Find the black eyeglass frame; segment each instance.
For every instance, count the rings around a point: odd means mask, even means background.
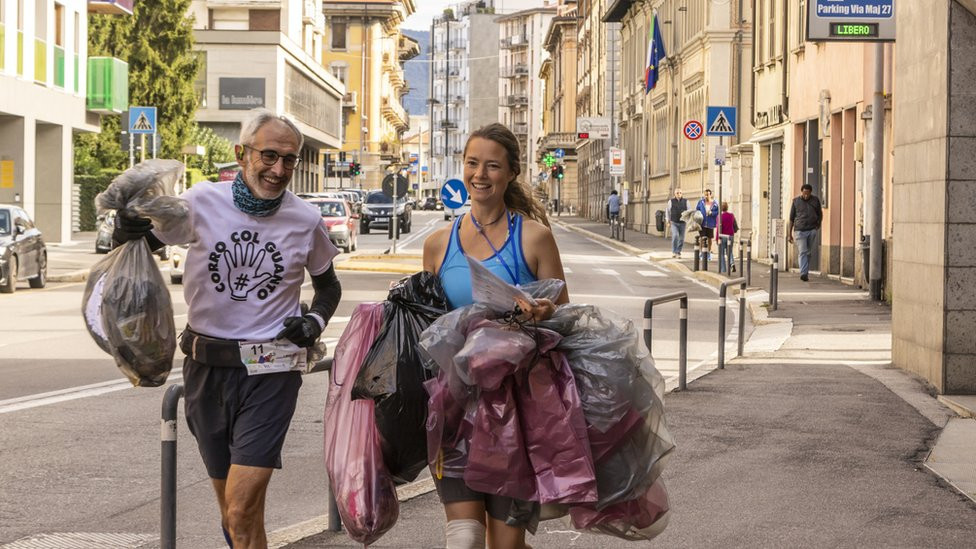
[[[290,170],[294,170],[301,162],[301,158],[295,155],[282,155],[275,150],[269,149],[260,150],[248,145],[240,145],[245,149],[249,149],[253,151],[258,152],[261,158],[261,162],[266,166],[270,167],[275,165],[279,159],[283,161],[283,167]],[[274,159],[269,161],[269,158],[273,158]]]

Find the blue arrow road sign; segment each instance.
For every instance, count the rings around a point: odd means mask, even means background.
[[[456,209],[462,207],[467,200],[468,194],[462,181],[458,179],[450,179],[442,185],[440,196],[445,208],[452,209]]]
[[[736,133],[736,124],[737,112],[735,107],[727,106],[707,106],[706,131],[706,135],[715,136],[734,136]]]
[[[136,106],[129,107],[129,119],[128,124],[130,134],[151,134],[156,133],[157,127],[156,120],[156,107]]]
[[[565,150],[561,148],[557,148],[554,152],[554,156],[557,158],[564,158],[565,154]]]

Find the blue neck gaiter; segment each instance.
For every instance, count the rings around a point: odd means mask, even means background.
[[[234,203],[237,208],[246,214],[258,217],[264,217],[272,215],[278,210],[283,200],[285,193],[274,199],[268,200],[255,197],[247,186],[243,179],[242,172],[239,171],[232,185]]]

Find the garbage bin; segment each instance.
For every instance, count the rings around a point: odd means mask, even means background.
[[[663,233],[665,230],[665,218],[664,220],[665,212],[662,210],[657,210],[655,213],[656,225],[657,231]]]

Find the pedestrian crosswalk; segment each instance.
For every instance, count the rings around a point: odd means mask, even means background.
[[[667,277],[666,273],[659,271],[640,270],[636,272],[644,277],[657,278],[663,278]]]

